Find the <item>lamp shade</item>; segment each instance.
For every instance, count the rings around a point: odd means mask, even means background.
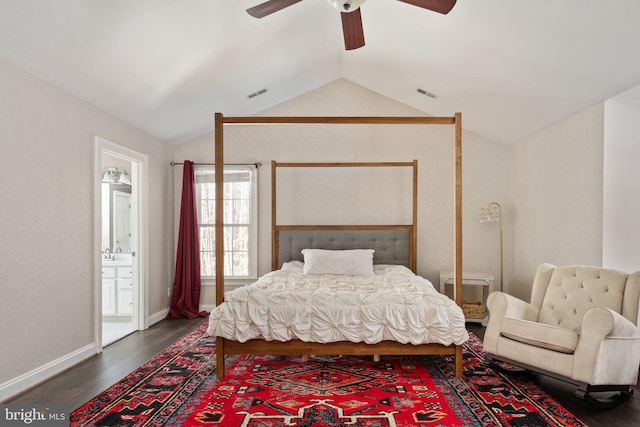
[[[118,183],[122,184],[126,184],[130,185],[131,183],[130,179],[126,171],[123,171],[119,177],[118,179]]]
[[[113,172],[112,174],[112,169],[108,169],[110,170],[105,171],[102,177],[102,182],[105,183],[114,183],[116,182],[114,176]]]
[[[499,204],[494,202],[488,206],[479,210],[479,219],[481,223],[490,222],[494,222],[501,221],[501,208]]]
[[[354,11],[360,7],[366,0],[327,0],[332,6],[341,12],[350,12]]]

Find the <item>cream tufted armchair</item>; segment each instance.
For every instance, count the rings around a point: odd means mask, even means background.
[[[556,266],[542,263],[535,274],[530,304],[502,292],[494,292],[489,296],[487,304],[490,316],[484,338],[484,350],[493,366],[498,367],[497,361],[542,373],[577,385],[576,395],[594,405],[605,408],[615,406],[634,394],[631,386],[637,383],[640,364],[640,330],[639,326],[640,272],[630,274],[614,270],[587,266]]]

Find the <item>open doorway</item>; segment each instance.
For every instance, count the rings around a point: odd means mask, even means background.
[[[96,225],[96,296],[96,340],[100,349],[135,331],[146,328],[147,309],[143,265],[142,261],[145,231],[141,225],[147,223],[143,220],[146,213],[146,199],[142,190],[145,186],[146,156],[100,138],[96,138]]]

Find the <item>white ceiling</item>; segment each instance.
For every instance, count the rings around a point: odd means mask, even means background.
[[[465,128],[500,142],[512,143],[640,84],[640,0],[459,0],[449,15],[442,15],[393,0],[368,0],[362,7],[366,47],[344,52],[340,16],[325,0],[306,0],[262,19],[251,18],[244,10],[263,0],[0,0],[0,57],[64,89],[110,113],[163,140],[175,143],[211,130],[213,112],[231,115],[251,115],[340,78],[344,78],[431,115],[450,115],[460,110]],[[418,87],[439,95],[437,101],[417,93]],[[267,93],[249,100],[246,95],[265,88]]]

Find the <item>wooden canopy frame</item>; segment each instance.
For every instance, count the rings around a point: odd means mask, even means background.
[[[269,124],[360,124],[383,125],[454,125],[454,207],[455,211],[454,240],[454,298],[457,305],[462,306],[462,134],[461,113],[457,113],[452,117],[323,117],[319,116],[305,117],[226,117],[216,112],[214,134],[215,165],[224,165],[224,125]],[[375,344],[355,343],[351,342],[321,343],[303,342],[298,340],[285,342],[253,340],[243,343],[216,337],[217,377],[224,376],[224,358],[226,354],[336,354],[353,355],[398,354],[406,355],[413,354],[449,354],[455,356],[455,375],[462,378],[462,345],[448,346],[437,344],[414,345],[385,341]],[[215,250],[216,260],[224,260],[224,245],[219,243],[224,242],[224,203],[215,203]],[[216,305],[220,305],[224,300],[224,262],[216,262]],[[216,167],[214,177],[216,200],[223,200],[223,185],[216,185],[224,182],[224,168]]]

